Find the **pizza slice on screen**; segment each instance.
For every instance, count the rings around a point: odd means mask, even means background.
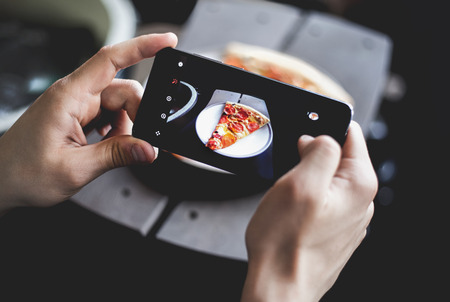
[[[254,132],[263,127],[270,122],[269,118],[258,111],[248,106],[237,103],[226,102],[224,109],[221,115],[220,119],[206,145],[210,150],[219,150],[230,146]]]

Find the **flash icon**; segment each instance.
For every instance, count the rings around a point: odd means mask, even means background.
[[[315,121],[319,119],[319,117],[318,113],[314,112],[309,112],[308,115],[309,119],[313,121]]]

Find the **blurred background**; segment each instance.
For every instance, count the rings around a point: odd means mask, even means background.
[[[392,52],[387,80],[380,101],[366,135],[369,151],[379,179],[379,191],[375,200],[376,210],[367,238],[348,263],[334,287],[324,296],[323,301],[376,301],[433,300],[440,295],[446,275],[441,257],[445,241],[442,235],[445,228],[444,206],[449,200],[447,189],[449,161],[446,140],[450,137],[448,83],[448,17],[441,1],[401,0],[281,0],[277,2],[306,11],[322,12],[368,28],[387,35],[392,42]],[[2,291],[11,295],[11,301],[29,297],[73,297],[122,298],[134,301],[140,296],[152,301],[173,301],[178,297],[191,301],[238,301],[245,275],[246,263],[196,252],[156,240],[154,230],[145,236],[88,211],[69,201],[49,209],[19,209],[0,219],[0,257],[6,264],[0,271]],[[6,130],[28,105],[54,81],[72,71],[104,45],[124,40],[144,31],[148,25],[163,24],[176,31],[186,24],[197,4],[194,0],[169,0],[157,2],[144,0],[122,1],[50,1],[0,1],[0,133]],[[126,70],[121,76],[130,76],[134,71]]]

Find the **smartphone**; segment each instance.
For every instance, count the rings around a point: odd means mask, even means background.
[[[300,160],[297,147],[298,138],[305,133],[314,136],[327,134],[343,145],[353,112],[351,105],[314,93],[194,54],[171,48],[165,48],[157,53],[148,79],[143,97],[133,127],[133,135],[171,153],[241,176],[265,180],[274,181],[297,164]],[[270,119],[269,123],[230,146],[219,150],[212,150],[206,146],[208,140],[212,135],[227,102],[244,105],[253,108]]]

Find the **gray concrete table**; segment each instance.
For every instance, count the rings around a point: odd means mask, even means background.
[[[392,46],[390,40],[384,35],[336,17],[316,12],[307,12],[291,7],[263,1],[199,1],[188,22],[179,32],[179,43],[178,48],[198,53],[207,53],[216,52],[232,41],[239,41],[285,52],[309,62],[331,76],[351,94],[355,101],[355,112],[354,119],[359,122],[366,134],[378,110],[388,73]],[[173,197],[169,192],[162,192],[154,188],[126,168],[120,168],[105,174],[87,186],[73,198],[75,202],[101,215],[134,229],[146,235],[160,216],[166,206],[174,204],[173,210],[156,233],[157,238],[178,245],[203,252],[235,259],[246,260],[244,237],[246,227],[264,192],[257,193],[250,196],[233,198],[232,200],[197,200],[193,198]],[[137,68],[140,73],[135,77],[143,82],[148,72],[151,60]],[[149,31],[164,31],[168,28],[163,25],[155,25],[145,29]],[[164,174],[167,179],[178,173],[176,168]],[[156,175],[149,175],[150,179],[158,180]],[[179,30],[169,26],[169,30]],[[92,136],[91,141],[98,139]]]

